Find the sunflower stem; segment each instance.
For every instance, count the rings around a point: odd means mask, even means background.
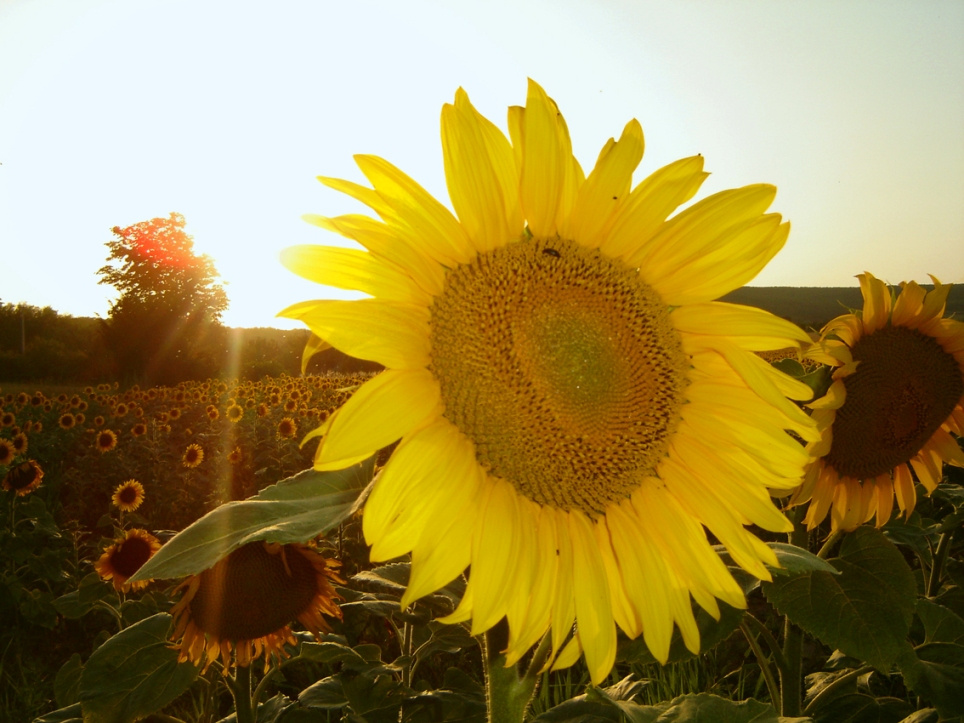
[[[796,717],[801,716],[803,683],[802,676],[802,655],[803,631],[792,623],[788,618],[784,618],[784,631],[783,654],[786,665],[780,671],[780,690],[781,716]],[[793,514],[788,515],[795,527],[789,534],[789,543],[805,550],[809,550],[809,531],[800,523],[800,508],[796,508]]]
[[[743,622],[756,629],[759,635],[763,638],[770,650],[773,656],[774,662],[781,673],[787,670],[787,662],[783,656],[782,648],[777,640],[764,623],[750,613],[744,613]]]
[[[949,550],[952,533],[944,532],[940,536],[937,548],[933,556],[933,561],[928,579],[926,590],[926,596],[929,598],[935,596],[939,590],[943,574],[943,569]]]
[[[251,675],[250,666],[238,666],[233,680],[228,678],[231,683],[230,688],[234,698],[237,723],[256,723],[255,711],[252,705],[251,690]]]
[[[829,555],[845,532],[838,530],[829,535],[828,537],[817,553],[817,556],[822,559],[827,559]]]
[[[747,641],[756,658],[758,663],[769,693],[772,705],[777,709],[782,708],[780,688],[774,675],[767,656],[760,645],[754,634],[744,620],[740,624],[740,629]]]
[[[506,658],[500,651],[506,647],[508,636],[508,626],[504,619],[485,633],[483,651],[485,666],[485,677],[488,723],[522,723],[526,711],[535,691],[536,676],[520,678],[517,666],[506,666]]]

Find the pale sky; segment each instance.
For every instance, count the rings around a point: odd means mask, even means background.
[[[792,221],[790,240],[753,285],[850,286],[864,269],[893,283],[934,273],[944,282],[964,282],[964,3],[960,0],[686,0],[671,3],[621,0],[496,0],[485,2],[273,0],[0,0],[0,301],[46,306],[77,316],[107,315],[113,289],[97,284],[96,270],[105,263],[111,228],[177,212],[184,214],[197,251],[213,256],[232,304],[223,319],[227,325],[299,327],[274,315],[294,301],[332,296],[332,291],[299,279],[281,266],[278,252],[289,244],[350,243],[301,221],[302,213],[333,215],[361,210],[351,201],[317,183],[317,174],[364,181],[351,160],[354,153],[380,154],[407,172],[447,204],[439,136],[440,108],[462,85],[480,111],[505,130],[506,106],[524,104],[527,76],[539,81],[566,116],[576,154],[588,172],[603,144],[635,116],[645,129],[646,153],[635,180],[678,158],[701,153],[711,174],[699,196],[758,181],[779,187],[773,209]]]

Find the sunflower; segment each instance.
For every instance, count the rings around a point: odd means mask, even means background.
[[[942,317],[950,287],[933,278],[934,288],[928,292],[915,282],[904,282],[895,301],[889,288],[870,273],[859,274],[864,310],[844,315],[829,322],[807,357],[834,367],[833,381],[825,395],[810,404],[822,438],[807,445],[812,458],[801,486],[790,499],[792,504],[810,503],[805,520],[811,529],[820,524],[830,511],[832,530],[850,530],[876,516],[878,528],[891,520],[895,495],[899,508],[908,518],[917,503],[912,470],[929,495],[941,481],[943,462],[964,467],[964,454],[952,435],[960,436],[964,427],[964,323]]]
[[[116,433],[109,429],[104,429],[97,434],[95,445],[99,452],[104,453],[111,451],[117,447],[117,437]]]
[[[242,460],[243,454],[240,446],[236,446],[228,455],[228,459],[229,463],[233,465],[238,464]]]
[[[18,496],[25,496],[39,487],[45,474],[38,463],[33,460],[27,460],[9,469],[3,479],[2,486],[4,490],[13,492]],[[0,440],[0,452],[2,452],[2,444],[4,440]]]
[[[190,444],[187,447],[182,457],[182,465],[188,468],[194,468],[200,465],[204,458],[204,450],[199,444]]]
[[[285,417],[279,421],[277,428],[277,438],[290,438],[295,436],[297,432],[297,425],[294,419],[290,417]]]
[[[147,431],[147,427],[145,423],[137,423],[132,426],[131,430],[131,434],[136,437],[143,436]]]
[[[209,569],[184,581],[177,589],[184,591],[183,596],[171,609],[175,625],[172,637],[180,651],[179,660],[204,665],[205,669],[220,657],[225,667],[249,665],[252,660],[263,655],[266,661],[288,657],[283,645],[297,643],[289,624],[296,619],[317,638],[322,631],[331,631],[323,615],[342,619],[331,581],[342,582],[335,573],[336,564],[303,545],[253,542],[236,549]]]
[[[236,404],[228,406],[225,413],[228,420],[234,424],[244,417],[244,409],[240,406]]]
[[[112,496],[112,502],[117,508],[123,512],[131,512],[136,510],[143,503],[145,496],[145,491],[143,485],[138,481],[134,479],[130,479],[117,486]]]
[[[12,441],[5,439],[0,439],[0,465],[7,465],[11,463],[17,454],[16,450]]]
[[[95,565],[95,570],[103,580],[110,581],[118,592],[136,591],[147,586],[150,581],[128,583],[127,580],[137,572],[161,547],[159,540],[143,529],[131,529],[107,547]]]
[[[58,425],[63,429],[70,429],[75,426],[76,419],[73,414],[69,413],[63,413],[58,419]]]
[[[22,455],[26,453],[28,446],[28,436],[23,432],[19,432],[13,436],[11,443],[17,455]]]
[[[13,426],[16,422],[16,417],[14,413],[10,412],[4,412],[0,417],[0,426],[4,427],[8,427]]]
[[[778,214],[765,213],[776,193],[771,185],[754,185],[715,194],[666,219],[694,195],[706,176],[700,155],[669,164],[632,188],[632,175],[643,154],[642,130],[635,119],[606,144],[588,178],[574,158],[564,119],[542,89],[530,80],[526,107],[509,109],[510,140],[476,111],[463,90],[442,111],[443,166],[456,217],[409,177],[379,157],[355,156],[374,189],[327,177],[322,182],[369,205],[384,222],[356,215],[308,220],[358,241],[368,251],[318,246],[287,248],[282,260],[294,271],[319,283],[362,291],[372,298],[303,302],[280,313],[304,321],[318,337],[351,356],[381,363],[386,369],[366,382],[326,422],[314,465],[321,470],[344,468],[401,439],[367,500],[362,526],[375,562],[412,552],[412,574],[403,602],[406,606],[472,568],[466,592],[449,622],[470,620],[475,635],[508,618],[507,664],[514,663],[547,632],[559,668],[584,654],[594,684],[604,679],[614,663],[617,626],[632,638],[641,634],[654,656],[665,662],[675,624],[689,650],[699,651],[699,636],[689,596],[715,617],[720,613],[717,599],[745,608],[744,594],[706,538],[707,527],[745,570],[765,580],[777,562],[773,551],[745,528],[752,523],[773,532],[792,529],[766,491],[797,487],[808,455],[785,429],[815,440],[811,419],[786,397],[808,400],[811,391],[768,365],[753,352],[810,343],[804,331],[761,310],[713,300],[752,279],[783,245],[790,230]]]

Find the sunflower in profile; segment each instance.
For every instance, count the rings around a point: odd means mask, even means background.
[[[9,469],[2,480],[2,488],[7,491],[13,492],[18,496],[24,496],[36,490],[42,482],[44,473],[39,464],[33,460],[27,460]],[[0,454],[3,450],[2,445],[5,440],[0,440]]]
[[[191,468],[196,468],[201,464],[204,458],[204,450],[200,445],[192,443],[193,444],[188,445],[182,457],[182,463],[184,467]]]
[[[129,583],[128,579],[136,573],[161,547],[160,541],[148,532],[141,529],[131,529],[108,546],[95,564],[95,570],[103,580],[110,581],[118,592],[136,591],[146,587],[151,581],[144,581]]]
[[[132,512],[139,508],[143,502],[145,497],[145,491],[143,485],[138,481],[134,479],[130,479],[117,486],[112,495],[112,502],[121,512]]]
[[[9,465],[18,454],[12,441],[6,439],[0,438],[0,465]]]
[[[97,434],[95,445],[99,452],[104,453],[111,451],[117,447],[117,434],[112,430],[108,429],[104,429]]]
[[[469,620],[475,635],[508,618],[507,664],[512,664],[548,632],[557,669],[584,655],[594,684],[604,680],[615,660],[617,626],[632,638],[641,635],[656,658],[665,662],[675,625],[690,651],[701,645],[689,597],[716,618],[719,600],[745,608],[744,594],[708,541],[706,528],[727,547],[737,564],[766,580],[776,555],[745,527],[752,523],[772,532],[792,529],[766,491],[797,487],[808,455],[786,430],[815,440],[812,420],[787,398],[809,399],[810,391],[753,354],[810,342],[802,329],[758,309],[714,301],[753,278],[784,245],[790,227],[768,209],[776,193],[770,185],[754,185],[715,194],[669,217],[695,194],[706,176],[700,155],[674,162],[632,187],[632,175],[643,155],[643,134],[635,119],[605,145],[588,177],[574,158],[564,118],[542,88],[530,81],[526,107],[509,109],[509,139],[477,112],[462,89],[442,112],[443,166],[455,216],[403,172],[377,156],[354,158],[374,188],[325,177],[321,182],[364,202],[380,216],[306,217],[360,243],[366,250],[306,245],[285,250],[283,263],[311,281],[368,293],[370,299],[305,301],[280,313],[304,321],[315,335],[347,354],[384,365],[327,420],[314,465],[321,470],[345,468],[399,439],[363,510],[363,530],[376,562],[412,553],[412,573],[402,604],[407,605],[471,569],[467,590],[449,622]]]
[[[306,546],[295,544],[271,544],[258,541],[236,549],[209,569],[184,581],[177,589],[183,591],[183,597],[170,609],[174,619],[173,639],[180,650],[179,661],[189,660],[205,669],[220,657],[225,667],[246,666],[255,658],[263,656],[266,662],[287,657],[284,645],[297,643],[289,623],[297,620],[315,637],[331,629],[324,616],[341,619],[342,613],[335,601],[338,597],[332,586],[332,581],[341,582],[336,573],[337,565]]]
[[[879,528],[892,517],[895,496],[900,510],[908,517],[917,503],[913,473],[930,495],[941,481],[943,462],[964,467],[964,453],[952,435],[961,436],[964,425],[964,323],[943,317],[950,287],[931,277],[935,287],[928,292],[915,282],[904,282],[895,301],[888,286],[867,272],[858,275],[864,303],[862,312],[843,315],[827,323],[807,357],[834,367],[833,381],[825,395],[809,404],[822,436],[807,447],[813,457],[801,486],[790,499],[791,504],[810,503],[804,520],[812,530],[830,514],[832,530],[851,530],[875,517]]]

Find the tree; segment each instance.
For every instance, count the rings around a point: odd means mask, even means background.
[[[155,218],[123,228],[115,226],[112,230],[115,238],[106,243],[109,250],[108,264],[98,270],[99,283],[114,286],[120,293],[102,327],[106,345],[112,351],[120,374],[126,378],[136,378],[145,382],[167,384],[190,378],[202,378],[216,374],[222,358],[224,331],[220,324],[221,315],[228,305],[228,300],[211,257],[194,253],[192,237],[185,232],[185,218],[172,212],[168,218]]]

